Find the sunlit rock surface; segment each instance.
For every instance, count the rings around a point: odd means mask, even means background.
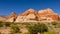
[[[47,8],[47,9],[36,11],[33,9],[29,9],[25,11],[25,12],[21,14],[17,14],[14,12],[13,12],[8,16],[6,18],[4,17],[0,17],[0,21],[13,22],[31,22],[44,21],[59,21],[60,20],[60,16],[58,14],[54,13],[55,12],[51,9]]]

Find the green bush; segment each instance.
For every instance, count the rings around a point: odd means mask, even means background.
[[[30,34],[30,32],[26,32],[23,34]]]
[[[0,21],[0,27],[4,26],[3,25],[3,22]]]
[[[11,33],[20,33],[20,30],[18,26],[17,25],[13,25],[11,28]]]
[[[58,24],[54,27],[56,28],[60,28],[60,24]]]
[[[20,33],[15,33],[18,34],[22,34]]]
[[[51,31],[47,32],[43,33],[45,34],[57,34],[55,32]]]
[[[38,24],[34,24],[33,26],[31,25],[26,27],[28,27],[28,32],[29,30],[30,34],[37,34],[38,32],[42,33],[48,31],[48,27],[44,24],[36,23]]]
[[[5,22],[5,26],[10,27],[11,23],[12,22]]]
[[[48,31],[48,27],[44,24],[40,24],[40,29],[38,26],[39,30],[40,33],[47,32]]]
[[[59,23],[55,22],[50,23],[53,25],[57,25]]]
[[[13,30],[12,32],[11,30],[10,34],[14,34]]]

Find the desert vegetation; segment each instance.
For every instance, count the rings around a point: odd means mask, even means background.
[[[20,23],[2,22],[0,21],[0,34],[39,34],[40,33],[40,34],[59,34],[60,30],[59,28],[60,28],[60,23],[57,22],[51,22],[51,23],[49,23],[48,24],[46,23],[46,24],[38,22],[35,23],[35,22],[32,22],[32,23],[31,22],[23,22],[23,23],[22,22],[19,22]],[[26,28],[27,32],[24,32],[25,30],[24,30]],[[22,30],[23,32],[21,32],[21,29],[24,29]],[[52,29],[57,29],[56,31]],[[56,32],[57,30],[58,32]],[[49,25],[52,25],[52,26]],[[53,27],[52,26],[53,26]],[[6,30],[6,31],[5,30]],[[59,30],[59,31],[58,30]]]

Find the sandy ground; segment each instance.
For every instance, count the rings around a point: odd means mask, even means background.
[[[10,32],[10,28],[8,27],[6,28],[2,27],[1,29],[0,27],[0,32],[3,34],[9,34]]]

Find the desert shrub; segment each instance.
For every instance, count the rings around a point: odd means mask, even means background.
[[[43,33],[45,34],[57,34],[55,32],[51,31],[47,32]]]
[[[48,31],[48,27],[44,24],[40,24],[40,29],[38,26],[39,30],[40,33],[47,32]]]
[[[15,33],[18,34],[22,34],[20,33]]]
[[[15,33],[11,31],[10,34],[14,34]]]
[[[50,23],[53,25],[57,25],[59,23],[55,22]]]
[[[3,22],[0,21],[0,27],[4,26],[3,25]]]
[[[23,34],[30,34],[30,32],[26,32]]]
[[[11,23],[12,22],[5,22],[5,24],[4,25],[8,27],[10,27]]]
[[[14,33],[21,33],[20,30],[20,29],[17,25],[13,25],[11,28],[11,31],[9,31],[13,34]]]
[[[59,24],[54,27],[56,28],[60,28],[60,24]]]
[[[25,23],[21,23],[24,25],[31,25],[27,22],[23,22]]]
[[[28,27],[28,32],[29,30],[30,34],[37,34],[38,32],[42,33],[48,31],[48,27],[44,24],[37,23],[37,24],[32,25],[34,26],[30,25],[26,27]]]
[[[9,34],[22,34],[20,33],[16,33],[12,32]]]

